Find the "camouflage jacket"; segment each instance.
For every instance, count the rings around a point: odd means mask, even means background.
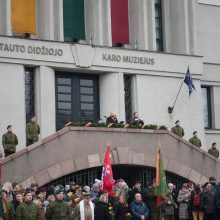
[[[189,142],[198,147],[199,147],[203,146],[201,144],[201,140],[200,139],[196,137],[193,137],[189,139]]]
[[[184,129],[180,126],[175,126],[171,129],[171,133],[172,132],[180,137],[183,137],[185,133],[184,134]]]
[[[67,206],[65,202],[64,201],[60,201],[56,200],[55,201],[50,203],[47,208],[46,213],[46,220],[67,220],[69,219],[68,215],[69,217],[69,211]]]
[[[5,133],[2,137],[2,143],[4,150],[7,150],[11,152],[16,152],[16,149],[15,148],[18,143],[18,141],[17,137],[14,133],[10,133],[9,132]]]
[[[16,220],[40,220],[40,216],[39,211],[37,205],[32,202],[23,202],[23,203],[19,205],[16,211]]]
[[[209,154],[217,158],[219,158],[219,152],[215,147],[214,149],[213,147],[209,149],[208,152]]]
[[[26,129],[26,133],[27,139],[29,139],[33,141],[33,142],[37,142],[39,140],[39,136],[38,136],[40,133],[40,128],[38,124],[36,123],[31,123],[31,122],[27,124]]]

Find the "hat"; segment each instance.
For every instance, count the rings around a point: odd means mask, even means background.
[[[176,124],[180,122],[178,119],[175,123]]]
[[[211,177],[210,176],[209,181],[215,181],[217,180],[213,177]]]
[[[12,127],[11,125],[8,125],[7,128],[8,129]]]
[[[122,182],[121,179],[117,179],[116,181],[115,179],[115,184],[120,183],[118,182]]]
[[[57,195],[62,192],[64,191],[62,189],[58,189],[55,191],[55,195]]]
[[[90,193],[85,191],[83,191],[82,194],[84,196],[90,196]]]
[[[41,193],[48,191],[46,189],[46,187],[42,187],[40,188],[39,188],[38,192]]]
[[[188,184],[187,183],[183,183],[182,188],[188,188]]]
[[[212,146],[216,145],[216,142],[214,142],[213,141]]]
[[[195,189],[200,189],[201,185],[200,187],[200,184],[195,184]]]
[[[24,197],[25,196],[30,193],[31,193],[31,191],[27,191],[24,193]]]
[[[194,131],[193,134],[194,135],[198,132],[196,131]]]
[[[66,202],[72,201],[70,200],[72,199],[68,196],[66,196],[64,200]]]

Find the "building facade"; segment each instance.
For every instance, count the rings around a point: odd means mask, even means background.
[[[118,0],[81,0],[77,1],[63,0],[35,0],[36,26],[36,35],[27,35],[13,32],[13,26],[11,20],[11,1],[0,0],[0,98],[1,102],[0,109],[1,121],[0,134],[4,133],[8,124],[12,124],[19,140],[18,150],[26,147],[25,124],[35,114],[41,127],[41,138],[45,138],[61,128],[69,121],[92,120],[104,119],[112,111],[116,112],[119,120],[129,122],[133,111],[137,111],[146,124],[166,125],[170,129],[178,118],[186,133],[184,138],[188,140],[192,135],[192,131],[197,130],[202,142],[202,149],[207,150],[213,141],[220,145],[220,78],[219,74],[220,68],[220,26],[219,22],[220,14],[220,4],[218,0]],[[172,106],[189,65],[196,89],[189,98],[188,88],[184,83],[172,114],[168,113],[167,107]]]

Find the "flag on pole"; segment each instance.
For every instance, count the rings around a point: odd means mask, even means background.
[[[167,192],[167,184],[165,172],[164,170],[162,158],[160,148],[157,153],[156,160],[156,184],[155,193],[157,197],[157,206],[158,206],[162,205],[165,201],[166,196]]]
[[[115,182],[113,178],[112,166],[111,165],[111,159],[110,148],[108,145],[105,156],[104,163],[102,171],[102,175],[101,180],[102,182],[101,187],[102,185],[101,189],[104,190],[108,191],[108,193],[112,196],[114,194],[113,189],[114,182]]]
[[[191,72],[190,74],[189,66],[188,68],[184,78],[184,84],[185,82],[188,87],[189,91],[189,96],[190,96],[194,89],[194,92],[196,90],[193,82]]]
[[[11,0],[11,14],[12,26],[12,30],[13,32],[22,33],[36,34],[36,14],[35,12],[36,8],[35,3],[36,5],[35,0]]]

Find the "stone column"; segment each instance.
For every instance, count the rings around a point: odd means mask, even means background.
[[[24,68],[22,65],[16,64],[0,63],[0,86],[1,90],[0,94],[0,98],[2,105],[0,105],[1,124],[0,129],[0,133],[1,135],[7,131],[7,126],[12,125],[14,133],[17,135],[18,139],[17,151],[25,147],[26,145],[26,134],[25,129],[26,125],[25,106],[25,87]]]
[[[93,1],[89,0],[85,0],[85,27],[86,41],[95,45],[110,46],[112,45],[111,30],[111,26],[110,7],[110,0],[104,0],[106,1],[100,0],[95,0]]]
[[[54,40],[54,7],[55,1],[53,0],[39,0],[38,3],[38,25],[38,37],[39,39],[48,40]],[[55,15],[58,16],[60,15]]]
[[[187,1],[189,0],[164,0],[163,5],[163,11],[164,17],[163,15],[164,35],[164,48],[165,52],[185,54],[196,54],[196,29],[195,25],[196,21],[196,10],[197,0]]]
[[[105,116],[109,116],[109,112],[113,111],[117,114],[119,122],[120,121],[125,121],[125,111],[124,90],[124,82],[123,73],[108,73],[100,75],[100,117],[105,121],[104,115]]]
[[[10,36],[12,35],[11,24],[11,1],[9,0],[0,0],[0,35],[5,35]]]
[[[37,70],[36,72],[35,81],[36,82],[35,91],[36,96],[35,100],[36,112],[36,116],[41,127],[41,138],[44,138],[50,135],[56,131],[56,127],[55,123],[56,119],[55,100],[55,72],[52,68],[44,66],[40,66]]]
[[[52,1],[54,2],[54,40],[59,41],[64,41],[64,34],[63,17],[63,1],[57,0]]]
[[[155,9],[154,0],[139,0],[137,1],[129,0],[129,23],[130,39],[130,43],[134,49],[135,45],[135,40],[137,44],[137,49],[150,50],[156,50],[156,43],[155,22]]]

